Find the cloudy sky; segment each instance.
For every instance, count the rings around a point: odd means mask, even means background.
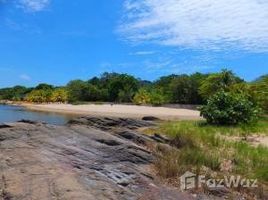
[[[78,78],[87,79],[106,71],[129,73],[142,78],[153,80],[160,76],[175,73],[214,72],[224,68],[230,69],[247,80],[253,80],[259,76],[268,73],[268,0],[136,0],[78,0],[74,1],[58,0],[0,0],[0,87],[11,86],[19,84],[31,86],[41,82],[46,82],[58,85],[64,84],[70,80]]]

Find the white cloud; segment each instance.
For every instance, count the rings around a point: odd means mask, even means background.
[[[28,75],[26,74],[22,74],[18,77],[21,79],[26,81],[30,81],[31,79],[32,78]]]
[[[19,5],[27,11],[34,12],[38,12],[43,10],[50,4],[50,0],[19,0]]]
[[[125,14],[121,24],[119,30],[127,40],[134,42],[151,42],[163,44],[163,45],[178,46],[182,48],[213,50],[232,49],[237,49],[255,52],[268,52],[268,0],[125,0],[124,9]]]
[[[142,56],[147,55],[151,55],[157,53],[153,51],[138,51],[136,52],[130,53],[130,55]]]

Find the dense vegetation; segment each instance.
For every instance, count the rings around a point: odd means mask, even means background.
[[[246,124],[251,123],[256,121],[260,115],[260,109],[258,105],[247,96],[244,94],[229,92],[225,92],[221,90],[209,98],[206,105],[205,105],[200,108],[201,112],[201,116],[208,120],[206,121],[211,124],[226,125]]]
[[[73,80],[63,87],[57,87],[46,84],[41,84],[34,88],[28,88],[21,86],[16,86],[12,88],[6,88],[0,89],[0,100],[25,101],[41,103],[44,102],[71,102],[71,103],[88,101],[109,102],[132,102],[139,105],[144,104],[160,105],[166,103],[195,104],[204,104],[212,96],[219,91],[238,93],[242,94],[261,106],[267,111],[268,109],[268,76],[263,76],[251,83],[247,83],[237,76],[232,71],[224,70],[219,73],[206,74],[196,73],[189,75],[184,74],[178,75],[173,74],[168,76],[164,76],[153,82],[141,80],[127,74],[109,73],[105,73],[98,77],[93,77],[87,81],[79,80]]]

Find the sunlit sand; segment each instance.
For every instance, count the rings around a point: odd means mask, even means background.
[[[111,104],[97,105],[93,104],[87,105],[81,105],[59,104],[41,104],[39,105],[27,104],[26,107],[32,110],[55,112],[65,113],[72,114],[91,115],[100,116],[107,116],[124,117],[141,118],[145,116],[153,116],[163,120],[186,119],[200,119],[200,112],[195,110],[181,109],[170,108],[162,107],[138,106],[134,105],[109,105]]]

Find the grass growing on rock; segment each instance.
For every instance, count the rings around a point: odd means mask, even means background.
[[[253,135],[268,135],[268,118],[264,118],[254,125],[240,126],[235,127],[215,126],[205,124],[204,121],[190,121],[168,122],[163,124],[157,129],[152,131],[168,136],[171,139],[170,142],[173,148],[168,148],[167,146],[159,145],[155,150],[157,157],[155,165],[159,175],[165,178],[174,178],[178,177],[187,171],[191,171],[196,174],[205,173],[209,176],[218,176],[235,174],[247,178],[258,178],[259,182],[268,183],[268,148],[264,146],[255,146],[242,139],[246,136]],[[230,140],[231,136],[241,137],[241,140]]]

